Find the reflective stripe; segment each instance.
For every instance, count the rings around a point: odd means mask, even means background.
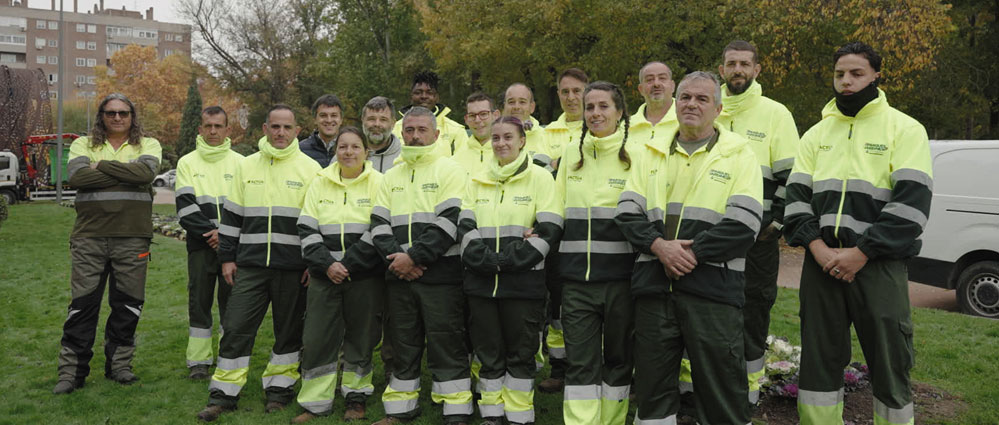
[[[796,184],[801,184],[809,187],[813,186],[812,182],[813,180],[811,175],[805,173],[799,172],[794,172],[788,177],[787,185]]]
[[[262,377],[262,386],[266,389],[270,387],[286,388],[290,388],[294,386],[297,381],[297,379],[283,375],[274,375]]]
[[[243,207],[243,213],[244,217],[266,217],[269,215],[269,211],[268,207],[262,207],[256,206],[258,207]]]
[[[658,259],[656,256],[648,254],[640,253],[637,259],[635,260],[638,262],[645,262],[658,261]]]
[[[764,199],[763,202],[763,211],[770,211],[772,208],[773,201],[770,199]]]
[[[512,423],[521,424],[535,423],[535,413],[533,409],[525,411],[516,411],[506,410],[505,414],[508,422]]]
[[[869,195],[874,199],[884,202],[888,202],[891,197],[891,190],[889,189],[875,187],[873,184],[867,181],[855,179],[847,180],[846,189],[848,192],[861,193]]]
[[[478,392],[493,392],[500,391],[503,386],[503,378],[492,379],[484,378],[480,378],[476,388]]]
[[[843,186],[843,181],[839,179],[828,179],[815,182],[814,181],[813,190],[814,193],[818,193],[828,191],[834,191],[838,192],[842,190]]]
[[[893,186],[902,181],[911,181],[925,185],[932,190],[933,186],[933,180],[931,176],[925,172],[914,169],[905,168],[896,170],[890,175],[891,182]]]
[[[308,246],[314,244],[323,244],[323,237],[318,234],[314,233],[301,240],[302,246]]]
[[[189,327],[189,337],[194,338],[212,338],[212,332],[211,328],[207,329],[193,327]]]
[[[385,236],[393,236],[391,229],[388,225],[382,224],[374,227],[371,231],[372,237]]]
[[[471,379],[468,378],[454,380],[441,382],[434,381],[432,384],[432,392],[439,394],[453,394],[466,391],[470,391],[471,387]]]
[[[573,400],[596,400],[600,399],[601,385],[566,385],[564,388],[564,400],[568,401]]]
[[[540,252],[542,256],[547,256],[549,252],[550,248],[549,244],[544,240],[539,237],[532,237],[527,239],[527,242],[532,246],[539,252]]]
[[[244,216],[245,208],[242,206],[232,201],[227,199],[223,204],[223,208],[228,211],[239,216]]]
[[[146,201],[151,202],[152,198],[148,192],[86,192],[82,193],[77,193],[75,200],[76,203],[84,202],[107,201]]]
[[[616,215],[616,206],[614,207],[592,207],[588,208],[582,207],[570,207],[565,209],[565,218],[570,219],[585,219],[589,218],[596,219],[613,219]]]
[[[292,207],[282,206],[270,206],[270,212],[272,216],[288,217],[297,219],[300,215],[301,209]]]
[[[291,365],[299,363],[300,359],[300,351],[290,353],[282,354],[276,354],[272,352],[269,360],[269,364],[276,365]]]
[[[331,412],[333,404],[332,399],[328,400],[316,401],[309,402],[303,401],[300,399],[296,402],[302,407],[311,413],[318,415],[325,413]],[[299,397],[301,399],[301,391]]]
[[[872,224],[854,219],[853,217],[842,213],[840,220],[839,226],[853,230],[855,233],[860,234],[867,230]],[[836,226],[836,214],[825,214],[820,217],[820,226]]]
[[[334,235],[338,235],[342,233],[349,234],[362,234],[370,228],[370,224],[364,223],[339,223],[335,224],[327,224],[319,225],[318,228],[321,234],[328,236]]]
[[[516,225],[505,225],[503,226],[499,226],[499,231],[498,233],[499,237],[510,237],[523,238],[524,232],[530,228],[524,226]],[[494,235],[490,237],[496,237],[494,233]]]
[[[503,379],[503,386],[508,389],[515,391],[524,392],[530,392],[534,390],[534,379],[516,378],[507,373]]]
[[[469,209],[463,209],[459,214],[459,221],[464,220],[471,220],[476,221],[476,216],[474,211]]]
[[[726,268],[729,270],[743,272],[745,271],[746,262],[745,258],[737,258],[724,262],[705,262],[705,264],[721,268]]]
[[[317,219],[308,215],[303,215],[299,216],[297,223],[299,225],[304,225],[313,229],[320,229],[320,227]]]
[[[418,399],[409,399],[407,400],[383,401],[384,410],[387,415],[397,414],[396,415],[408,413],[415,410],[418,405]]]
[[[683,208],[682,219],[687,220],[700,220],[712,224],[716,224],[723,218],[723,214],[707,208],[695,207],[688,207]]]
[[[618,386],[611,386],[604,382],[601,386],[601,398],[607,400],[620,401],[629,399],[630,385]]]
[[[225,358],[220,356],[218,359],[218,368],[226,370],[234,370],[244,368],[248,368],[250,363],[250,356],[246,356],[233,359]]]
[[[584,253],[588,252],[604,254],[629,254],[635,252],[630,243],[626,241],[590,241],[588,250],[588,241],[562,241],[559,247],[559,252],[566,253]]]
[[[420,379],[404,380],[398,379],[393,375],[390,380],[389,385],[394,391],[399,392],[410,392],[419,391],[420,387]]]
[[[761,393],[759,389],[754,390],[748,391],[748,400],[750,404],[754,405],[758,403],[760,398]]]
[[[154,156],[150,155],[140,155],[137,159],[137,161],[142,163],[150,168],[154,174],[158,169],[160,164],[160,159]]]
[[[792,158],[787,158],[778,160],[773,162],[773,168],[774,172],[778,172],[791,169],[793,168],[794,160],[793,156]]]
[[[551,322],[549,329],[561,331],[563,330],[563,326],[561,320],[559,319],[552,319]]]
[[[472,241],[478,239],[482,239],[478,229],[473,229],[467,232],[462,236],[461,241],[460,250],[463,252],[470,243]]]
[[[461,198],[450,198],[440,203],[436,206],[434,211],[435,215],[443,214],[444,211],[450,208],[460,208],[461,204]]]
[[[620,196],[619,201],[618,208],[621,208],[621,205],[628,202],[632,202],[638,206],[642,210],[647,210],[647,201],[646,197],[633,191],[623,191]]]
[[[504,414],[504,410],[505,406],[503,403],[497,404],[487,404],[480,400],[479,405],[480,416],[483,418],[487,418],[502,417]]]
[[[336,362],[328,364],[309,369],[303,369],[301,374],[303,380],[310,380],[318,378],[323,376],[334,375],[337,371]]]
[[[636,416],[634,424],[637,425],[676,425],[676,414],[660,419],[641,419]]]
[[[371,215],[376,216],[386,221],[390,221],[390,211],[386,207],[380,206],[374,206],[371,211]]]
[[[233,397],[238,396],[242,386],[238,384],[234,383],[222,382],[215,380],[214,376],[210,384],[209,389],[216,389],[220,390],[227,396]]]
[[[899,409],[895,409],[888,406],[875,397],[874,404],[875,422],[879,425],[882,423],[893,424],[909,424],[913,422],[914,418],[913,404],[911,402]],[[879,417],[885,421],[878,421]]]
[[[762,206],[759,201],[749,196],[743,195],[731,195],[727,200],[727,205],[732,206],[736,206],[741,207],[749,211],[758,212],[762,211]]]
[[[362,235],[359,240],[361,242],[371,245],[373,245],[373,242],[372,237],[370,232],[366,231]]]
[[[67,162],[67,178],[72,178],[73,175],[78,171],[89,166],[90,162],[91,162],[89,158],[85,156],[81,156]]]
[[[127,309],[138,317],[141,316],[141,309],[130,305],[125,305],[126,309]],[[141,307],[141,306],[142,305],[138,306]]]
[[[660,208],[655,208],[648,211],[647,214],[649,221],[654,222],[659,222],[665,220],[665,212]]]
[[[732,219],[741,223],[752,229],[754,234],[759,233],[761,222],[757,216],[741,207],[734,206],[727,208],[724,218]]]
[[[812,208],[810,204],[806,202],[797,201],[786,205],[784,215],[789,216],[797,214],[806,214],[813,215]]]
[[[332,258],[333,257],[334,261],[342,261],[344,257],[345,251],[328,250]]]
[[[564,222],[563,217],[555,213],[549,212],[537,212],[536,215],[536,221],[539,223],[551,223],[556,225],[563,228]]]
[[[667,204],[667,208],[666,213],[668,215],[672,215],[676,216],[680,214],[683,209],[684,204],[681,202],[672,202]]]
[[[439,217],[434,223],[437,227],[441,229],[446,233],[453,239],[457,238],[457,226],[445,217]]]
[[[761,173],[764,179],[769,180],[773,180],[773,172],[770,166],[764,165],[761,164]]]
[[[693,391],[693,386],[692,382],[679,381],[678,385],[678,389],[681,394],[688,393],[692,393]]]
[[[775,196],[776,198],[785,199],[786,197],[786,186],[778,186],[775,192]]]
[[[216,228],[219,226],[219,220],[214,218],[211,218],[210,221]]]
[[[799,389],[798,397],[799,403],[814,406],[834,406],[843,402],[844,398],[844,391],[842,388],[837,391],[825,392],[819,392]]]
[[[890,202],[882,210],[883,213],[888,213],[907,220],[917,223],[920,227],[924,227],[928,219],[927,216],[917,209],[905,204],[898,202]]]
[[[391,217],[391,223],[393,227],[398,226],[402,226],[410,224],[410,222],[415,223],[432,223],[438,218],[437,214],[426,212],[415,212],[411,214],[396,215]]]
[[[187,195],[196,195],[195,189],[193,187],[189,186],[185,186],[176,189],[175,194],[176,196]]]
[[[224,236],[232,237],[236,237],[240,236],[241,229],[240,228],[224,224],[219,225],[219,233]]]
[[[454,404],[445,402],[443,406],[442,412],[444,416],[457,415],[471,415],[473,412],[473,407],[471,402],[459,404]],[[469,399],[471,396],[469,393]]]
[[[632,214],[639,215],[646,211],[635,202],[627,201],[622,200],[618,205],[617,210],[617,215],[626,214]]]
[[[301,241],[298,235],[289,235],[278,233],[264,233],[248,234],[244,233],[239,235],[239,242],[249,244],[262,244],[270,242],[271,243],[300,246],[301,245]],[[268,240],[268,235],[270,236],[269,241]]]
[[[215,196],[207,195],[196,196],[196,201],[200,204],[204,205],[205,204],[210,204],[214,205],[217,204],[217,199]],[[194,194],[193,192],[191,193]],[[193,191],[193,187],[192,190]]]
[[[746,362],[746,366],[747,374],[752,374],[764,370],[765,358],[761,357],[761,358],[754,360]]]

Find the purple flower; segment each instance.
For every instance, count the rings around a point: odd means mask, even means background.
[[[787,396],[792,397],[797,397],[798,393],[798,387],[795,383],[792,383],[788,384],[783,387],[783,391]]]
[[[854,385],[858,383],[859,381],[859,376],[855,374],[850,371],[846,371],[844,374],[844,379],[846,384],[849,385]]]

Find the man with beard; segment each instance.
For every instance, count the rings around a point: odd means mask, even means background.
[[[730,43],[723,49],[723,62],[719,67],[719,73],[725,80],[722,90],[723,109],[716,121],[724,128],[745,137],[759,160],[763,176],[763,209],[762,230],[746,257],[744,323],[745,356],[749,383],[749,403],[754,406],[759,399],[760,391],[759,379],[764,375],[764,359],[771,309],[776,300],[779,263],[779,242],[784,213],[785,186],[793,164],[799,138],[793,117],[785,106],[762,95],[761,85],[755,80],[761,70],[755,46],[745,41],[738,40]]]
[[[670,136],[678,124],[674,104],[673,93],[675,86],[670,68],[662,62],[654,61],[646,64],[639,70],[639,82],[638,89],[645,102],[630,119],[629,138],[640,146],[655,139]]]
[[[400,140],[391,130],[395,124],[395,109],[391,100],[383,96],[376,96],[369,100],[363,107],[361,116],[363,131],[368,141],[369,151],[368,159],[379,172],[384,174],[392,167],[395,160],[401,153],[402,144]]]
[[[404,116],[412,107],[419,106],[428,109],[434,113],[440,135],[436,144],[438,148],[444,150],[445,156],[452,156],[458,148],[464,144],[468,136],[465,127],[447,116],[451,109],[439,103],[440,99],[438,89],[440,82],[440,77],[432,71],[422,71],[414,75],[411,91],[411,104],[399,110],[400,115]],[[401,140],[403,134],[402,121],[400,119],[395,126],[392,133]]]
[[[315,101],[311,108],[313,113],[317,128],[309,137],[300,142],[300,150],[307,155],[317,161],[321,167],[326,168],[335,154],[336,138],[343,120],[343,106],[338,97],[332,94],[324,94]]]

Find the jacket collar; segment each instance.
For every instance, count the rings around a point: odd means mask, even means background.
[[[869,117],[880,113],[888,109],[890,106],[885,93],[879,88],[877,98],[866,105],[857,113],[856,117],[852,118],[842,114],[837,107],[835,98],[831,99],[822,110],[822,118],[825,119],[831,117],[844,120],[859,119]]]

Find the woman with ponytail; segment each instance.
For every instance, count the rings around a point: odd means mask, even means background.
[[[558,275],[563,284],[562,316],[568,364],[564,394],[564,422],[569,425],[592,424],[622,425],[627,415],[632,366],[632,339],[633,321],[630,282],[635,253],[614,222],[615,211],[631,167],[628,142],[628,112],[623,93],[615,84],[595,81],[587,87],[583,95],[584,117],[581,140],[568,144],[556,180],[556,187],[565,210],[564,236],[559,248]]]

